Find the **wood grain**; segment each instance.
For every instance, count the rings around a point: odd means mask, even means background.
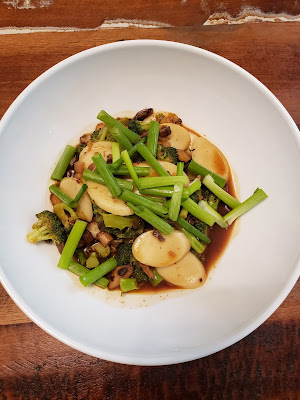
[[[114,400],[155,399],[248,400],[295,400],[300,398],[299,369],[299,317],[300,283],[298,283],[279,309],[258,329],[240,342],[216,354],[192,362],[163,367],[139,367],[114,364],[82,354],[57,341],[31,322],[16,306],[0,286],[0,399],[97,399]],[[157,10],[153,18],[161,18],[165,12],[165,22],[183,26],[177,28],[151,29],[104,29],[64,33],[42,33],[0,36],[0,117],[23,89],[40,74],[59,61],[82,50],[112,41],[149,38],[179,41],[201,47],[221,55],[243,67],[264,83],[277,96],[300,127],[300,63],[300,27],[300,23],[268,24],[247,24],[231,26],[184,26],[198,24],[212,12],[210,8],[196,16],[196,4],[210,7],[219,2],[209,1],[187,1],[187,11],[178,0],[176,11]],[[118,1],[114,2],[90,0],[88,9],[85,2],[74,0],[73,4],[77,7],[77,17],[73,12],[73,7],[67,7],[61,0],[53,0],[53,8],[24,10],[10,8],[2,2],[0,6],[1,26],[40,26],[44,25],[94,27],[104,18],[115,18],[122,11],[125,15],[127,11],[117,9]],[[261,7],[278,12],[283,2],[256,1]],[[155,4],[150,0],[147,4],[137,1],[133,4],[140,18],[145,18],[140,8]],[[237,13],[243,1],[232,0],[227,4],[232,14]],[[295,1],[286,1],[284,7],[290,7],[289,13],[298,12]],[[176,3],[165,0],[164,7]],[[105,10],[99,11],[100,4]]]
[[[171,40],[191,44],[209,50],[227,58],[244,68],[255,76],[273,92],[288,110],[296,122],[300,125],[300,109],[299,105],[300,93],[300,63],[298,62],[300,54],[299,40],[300,34],[300,23],[265,24],[247,24],[231,26],[226,25],[191,28],[141,29],[136,28],[118,29],[103,29],[93,32],[51,33],[41,33],[21,35],[7,35],[4,40],[0,40],[0,81],[1,85],[0,116],[23,89],[40,74],[56,63],[71,55],[88,48],[114,41],[136,39],[154,39]]]
[[[14,26],[19,27],[27,26],[32,27],[43,27],[47,26],[62,27],[95,28],[99,26],[105,21],[122,19],[129,20],[156,21],[169,24],[173,26],[198,26],[203,24],[210,15],[217,13],[227,13],[233,17],[239,16],[247,6],[249,14],[249,8],[265,13],[296,15],[300,14],[300,2],[292,0],[248,0],[232,0],[224,2],[213,0],[160,0],[159,3],[155,0],[126,2],[126,7],[123,0],[104,0],[100,1],[96,0],[83,1],[79,0],[73,0],[71,8],[69,2],[64,0],[11,0],[0,2],[0,27]]]

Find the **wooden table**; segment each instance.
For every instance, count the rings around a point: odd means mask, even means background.
[[[141,38],[171,40],[191,44],[219,54],[240,65],[259,79],[280,99],[300,127],[300,1],[236,0],[221,1],[213,0],[155,0],[124,2],[117,0],[85,0],[2,0],[0,6],[0,113],[1,117],[16,97],[31,81],[54,64],[79,51],[108,42]],[[300,285],[298,284],[279,308],[260,328],[240,342],[216,354],[193,362],[163,367],[138,367],[114,364],[82,354],[57,341],[32,323],[14,304],[1,286],[0,288],[0,399],[70,398],[87,399],[206,399],[213,400],[236,399],[240,400],[265,399],[295,400],[300,398],[299,351],[299,313]]]

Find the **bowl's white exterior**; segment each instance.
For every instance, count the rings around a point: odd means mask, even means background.
[[[177,363],[205,356],[225,348],[249,334],[271,315],[291,290],[299,275],[300,199],[299,173],[300,169],[299,142],[297,127],[279,101],[258,81],[242,69],[227,60],[209,52],[190,46],[169,42],[145,40],[115,43],[87,50],[63,61],[49,70],[31,84],[15,101],[4,116],[0,126],[0,180],[1,194],[0,221],[1,265],[0,272],[1,282],[19,307],[37,324],[56,338],[77,349],[97,357],[127,364],[156,365]],[[224,152],[239,177],[241,199],[246,199],[258,186],[263,188],[270,197],[242,219],[238,235],[233,239],[207,283],[200,289],[181,293],[142,299],[137,295],[111,299],[99,289],[81,287],[70,273],[57,268],[58,253],[54,247],[44,244],[35,246],[26,243],[26,235],[35,219],[34,214],[44,209],[47,204],[47,188],[52,170],[59,155],[67,143],[74,144],[83,127],[94,121],[99,110],[103,109],[112,114],[128,110],[135,111],[145,107],[153,107],[157,110],[168,110],[178,114],[188,126],[206,135]]]

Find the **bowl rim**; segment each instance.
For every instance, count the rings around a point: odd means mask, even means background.
[[[215,353],[225,349],[241,340],[251,333],[267,320],[276,310],[282,303],[288,295],[296,283],[300,272],[300,260],[298,259],[295,264],[295,268],[287,282],[281,289],[272,302],[264,309],[250,322],[233,334],[226,340],[214,345],[212,345],[203,351],[195,349],[191,352],[186,350],[160,357],[154,356],[141,357],[125,355],[115,355],[100,349],[93,351],[94,349],[72,339],[49,324],[22,300],[7,277],[1,265],[0,266],[0,281],[6,291],[18,307],[37,325],[53,337],[73,348],[91,356],[103,359],[108,361],[130,365],[151,366],[168,365],[195,360]],[[270,90],[256,78],[244,69],[231,61],[219,55],[204,49],[194,46],[182,43],[162,40],[136,39],[105,44],[87,49],[73,55],[59,62],[44,72],[28,85],[18,96],[9,107],[0,121],[0,138],[15,110],[30,93],[36,87],[42,82],[66,66],[76,62],[78,60],[89,56],[95,53],[108,51],[113,48],[116,49],[120,48],[146,46],[155,46],[182,50],[195,53],[214,60],[219,63],[229,67],[256,86],[256,88],[265,93],[273,103],[289,125],[300,149],[300,138],[299,131],[296,124],[286,109]]]

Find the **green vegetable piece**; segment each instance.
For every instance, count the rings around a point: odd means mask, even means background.
[[[140,140],[140,139],[139,135],[127,128],[119,121],[115,119],[104,111],[105,110],[101,110],[98,115],[97,118],[102,121],[107,125],[110,127],[112,127],[116,126],[131,142],[136,143]]]
[[[121,193],[122,191],[120,187],[108,166],[105,161],[101,153],[99,153],[98,156],[93,156],[92,159],[95,164],[97,170],[103,179],[106,186],[107,186],[111,193],[113,197],[118,197]]]
[[[117,228],[122,230],[123,229],[127,227],[132,227],[134,222],[132,217],[119,216],[112,214],[103,214],[103,218],[105,226],[108,227]]]
[[[117,169],[115,169],[110,166],[109,167],[111,171],[114,175],[130,175],[130,172],[127,166],[126,165],[122,165]],[[133,167],[136,174],[136,175],[141,176],[148,176],[150,172],[150,167],[143,167],[135,166],[137,167]]]
[[[64,227],[61,221],[57,215],[47,210],[35,215],[39,219],[32,227],[33,230],[27,235],[27,240],[31,243],[36,243],[41,241],[50,240],[58,244],[66,240],[66,232]]]
[[[188,166],[188,170],[189,170],[197,175],[204,177],[209,174],[210,175],[212,176],[215,182],[219,187],[223,188],[226,182],[226,180],[222,177],[220,175],[216,174],[203,166],[199,164],[193,160],[191,160]]]
[[[153,188],[145,189],[141,189],[139,190],[141,194],[156,196],[167,197],[172,197],[173,193],[173,187],[171,186],[164,186],[166,187]],[[189,189],[187,188],[183,188],[182,194],[182,198],[186,200],[189,196]]]
[[[51,179],[56,180],[60,180],[63,178],[66,171],[71,160],[74,155],[76,148],[70,145],[67,145],[64,150],[51,176]]]
[[[125,293],[134,290],[138,290],[139,288],[138,283],[137,285],[137,280],[134,278],[130,278],[124,279],[126,278],[121,278],[120,281],[120,287],[122,292]]]
[[[63,192],[60,188],[55,185],[51,185],[49,188],[50,191],[54,194],[62,201],[68,206],[72,208],[75,208],[80,200],[82,196],[87,189],[87,185],[85,184],[83,184],[77,194],[75,198],[73,199]]]
[[[140,188],[142,189],[146,189],[160,187],[175,185],[176,183],[187,184],[189,181],[187,176],[171,176],[169,175],[168,177],[164,176],[165,177],[159,176],[161,177],[150,177],[140,178],[139,180]]]
[[[143,138],[129,150],[128,149],[128,153],[131,159],[134,159],[138,153],[137,150],[137,146],[141,143],[145,143],[146,139],[145,137]],[[124,161],[122,156],[120,159],[116,161],[112,164],[111,163],[111,168],[115,170],[116,170],[117,168],[118,170]]]
[[[147,144],[147,148],[151,154],[155,157],[156,157],[158,140],[159,135],[159,131],[160,125],[157,121],[154,120],[150,122],[149,126],[149,130]]]
[[[233,209],[242,203],[240,203],[240,202],[224,190],[217,185],[214,181],[213,177],[210,175],[206,175],[202,182],[210,191],[214,193],[217,197],[231,208]]]
[[[182,193],[183,187],[182,183],[176,183],[174,186],[173,194],[171,200],[169,211],[169,218],[173,221],[177,221],[181,205]]]
[[[78,249],[75,252],[76,255],[79,260],[81,265],[85,265],[86,261],[86,259],[83,251]]]
[[[209,213],[213,216],[214,216],[216,223],[222,228],[228,228],[228,223],[225,222],[223,217],[206,202],[203,200],[202,199],[199,203],[199,205],[201,208]]]
[[[72,258],[79,242],[87,225],[87,222],[79,220],[77,220],[74,225],[69,235],[62,252],[58,265],[59,268],[68,269],[69,266]]]
[[[157,148],[157,159],[159,160],[166,161],[172,163],[177,164],[178,160],[178,152],[176,148],[172,147],[165,147],[159,144]]]
[[[145,207],[154,213],[159,214],[167,214],[168,210],[162,205],[158,204],[155,202],[147,198],[138,195],[138,194],[130,192],[125,190],[121,195],[120,198],[124,201],[132,203],[135,205],[139,206],[143,206]]]
[[[165,176],[169,177],[170,176],[168,173],[161,165],[147,148],[144,144],[140,143],[139,143],[137,147],[137,150],[140,154],[150,165],[160,176]]]
[[[163,279],[159,274],[156,269],[153,270],[154,274],[154,278],[152,278],[151,277],[150,282],[153,287],[157,287],[156,286],[163,281]]]
[[[85,169],[83,173],[83,179],[90,181],[93,181],[100,184],[105,184],[103,179],[98,173]],[[122,190],[126,190],[133,191],[133,187],[134,187],[133,183],[129,181],[122,179],[116,178],[115,177],[116,181]]]
[[[120,151],[120,147],[119,143],[115,142],[112,142],[112,158],[113,162],[117,161],[121,156]]]
[[[115,258],[111,256],[111,258],[107,260],[93,269],[88,271],[84,275],[80,276],[80,281],[85,287],[93,283],[105,275],[112,270],[117,267],[117,262]]]
[[[205,249],[205,245],[199,241],[198,240],[195,236],[183,228],[181,230],[186,236],[186,237],[190,240],[191,246],[197,253],[202,254]]]
[[[215,223],[215,219],[212,215],[205,211],[198,205],[192,200],[190,198],[181,203],[183,204],[182,205],[187,211],[200,220],[211,226]]]
[[[110,132],[116,141],[123,149],[127,149],[128,150],[132,148],[132,145],[128,138],[125,135],[117,126],[115,126],[109,129]],[[113,161],[117,161],[115,160],[113,159]]]
[[[186,220],[181,217],[179,217],[177,221],[179,225],[187,231],[189,232],[200,239],[202,241],[207,244],[210,243],[211,240],[205,235],[192,225],[187,222]]]
[[[130,158],[126,149],[122,152],[122,156],[124,160],[126,166],[129,172],[131,177],[133,180],[136,186],[139,187],[139,179],[137,174],[134,168]]]
[[[224,216],[224,221],[230,225],[239,217],[257,205],[268,197],[266,193],[261,189],[257,188],[254,194],[238,206],[236,207]]]
[[[110,248],[108,244],[105,248],[100,242],[95,244],[92,247],[93,250],[97,250],[96,251],[102,258],[104,258],[108,257],[110,253]]]
[[[79,264],[72,260],[68,269],[73,273],[79,276],[81,276],[89,272],[89,269]],[[94,284],[104,289],[105,288],[108,286],[109,282],[108,278],[102,277],[100,278],[94,282]]]
[[[92,269],[98,266],[99,265],[99,261],[98,258],[92,255],[90,255],[90,256],[86,261],[86,266],[88,269]]]
[[[184,162],[178,162],[177,165],[177,171],[176,175],[179,176],[183,176],[184,166]]]
[[[148,209],[142,206],[136,206],[128,201],[127,205],[134,211],[136,215],[143,219],[153,226],[154,228],[158,229],[161,233],[166,234],[171,234],[174,230],[174,228],[151,211]]]
[[[197,177],[193,182],[192,181],[188,187],[189,191],[189,195],[191,196],[192,194],[200,189],[201,185],[201,183],[199,179]]]

